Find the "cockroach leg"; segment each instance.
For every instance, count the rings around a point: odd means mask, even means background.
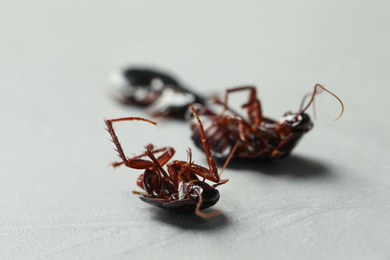
[[[140,121],[144,121],[152,124],[157,125],[157,123],[153,121],[146,119],[138,117],[123,117],[125,118],[121,118],[106,120],[104,120],[107,126],[107,130],[111,136],[112,140],[116,147],[116,151],[117,151],[119,156],[127,167],[130,167],[135,168],[131,164],[131,160],[127,159],[127,158],[119,141],[113,127],[113,122],[124,121],[131,121],[135,120]],[[145,160],[146,165],[150,165],[145,168],[151,167],[150,162],[146,161]]]
[[[147,196],[148,196],[150,195],[146,192],[144,192],[134,191],[133,189],[132,194]]]
[[[192,106],[188,107],[191,109],[198,123],[200,130],[201,136],[201,140],[203,148],[209,167],[210,172],[215,176],[218,181],[220,180],[218,173],[217,167],[213,156],[211,155],[211,151],[208,143],[206,137],[205,139],[204,130],[202,124],[198,116],[195,111],[194,107]]]
[[[228,95],[231,93],[240,91],[249,90],[250,94],[248,102],[242,105],[242,108],[246,108],[249,118],[256,126],[260,125],[260,124],[262,120],[262,115],[261,104],[259,100],[258,98],[257,100],[256,88],[253,86],[244,86],[242,87],[238,87],[230,89],[227,90],[225,94],[225,99],[223,103],[223,109],[221,113],[219,114],[223,114],[228,108],[227,104],[228,102]]]
[[[228,164],[232,158],[239,144],[239,141],[237,141],[230,153],[221,170],[219,174],[220,178],[223,172],[226,168]],[[215,184],[215,186],[221,185],[219,184]]]
[[[122,161],[118,161],[110,163],[110,167],[111,166],[115,168],[125,163]]]

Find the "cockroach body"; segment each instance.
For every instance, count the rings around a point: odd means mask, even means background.
[[[322,90],[327,92],[334,96],[340,103],[342,107],[342,112],[335,120],[339,119],[343,113],[344,109],[342,101],[335,95],[319,84],[315,84],[313,93],[306,94],[303,99],[299,111],[294,113],[289,111],[278,121],[263,116],[260,101],[256,95],[256,88],[252,86],[239,87],[226,90],[224,103],[216,99],[216,103],[223,106],[222,112],[215,113],[205,106],[198,104],[194,104],[197,113],[202,120],[204,127],[205,135],[208,140],[213,155],[218,158],[225,159],[230,155],[232,150],[235,150],[233,157],[240,158],[261,158],[265,159],[272,158],[284,157],[288,155],[296,145],[301,138],[306,133],[314,126],[308,114],[304,112],[314,101],[315,96]],[[248,90],[250,93],[249,101],[242,106],[247,112],[247,119],[241,116],[227,105],[228,97],[230,93],[244,90]],[[192,138],[197,146],[200,147],[203,145],[199,142],[200,132],[196,127],[196,123],[192,118],[187,117],[191,124],[192,132]],[[304,100],[311,95],[311,100],[305,108],[303,108]]]
[[[117,99],[124,104],[131,104],[141,106],[148,106],[148,113],[154,116],[165,116],[179,118],[184,118],[184,115],[189,105],[196,103],[204,104],[205,102],[204,98],[190,90],[184,87],[172,76],[155,70],[140,68],[129,68],[113,75],[112,79],[118,90],[120,97]]]
[[[195,164],[192,160],[192,153],[190,148],[187,152],[187,161],[180,161],[176,160],[169,162],[176,151],[171,147],[155,148],[153,144],[148,144],[143,154],[131,158],[127,158],[113,128],[113,122],[138,120],[147,122],[156,125],[157,123],[147,119],[136,117],[118,118],[105,121],[107,129],[111,136],[121,161],[112,163],[114,167],[124,164],[125,166],[136,169],[142,169],[145,171],[138,177],[137,184],[145,192],[132,192],[139,195],[141,200],[152,205],[178,213],[191,212],[195,212],[199,217],[208,218],[220,214],[217,210],[209,213],[204,213],[199,210],[215,205],[219,201],[220,195],[216,187],[227,182],[227,178],[223,180],[219,177],[229,161],[227,160],[221,172],[219,173],[213,157],[210,152],[203,130],[202,124],[194,109],[193,111],[194,115],[198,123],[200,130],[204,150],[208,164],[208,168]],[[215,184],[211,185],[205,182],[206,179]],[[167,171],[162,167],[166,165]],[[202,181],[197,177],[202,177]]]

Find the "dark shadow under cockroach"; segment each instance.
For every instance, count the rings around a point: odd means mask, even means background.
[[[210,219],[205,219],[197,217],[195,214],[185,213],[178,213],[167,211],[161,211],[156,208],[149,208],[150,211],[154,220],[157,221],[186,230],[211,231],[218,229],[224,228],[230,224],[229,218],[222,212],[222,213]],[[206,213],[213,211],[210,209],[205,210]]]
[[[322,162],[318,160],[302,156],[295,155],[291,155],[288,157],[274,160],[260,159],[255,160],[251,159],[241,158],[234,158],[230,161],[229,165],[229,169],[238,170],[242,171],[249,170],[257,171],[266,175],[279,176],[279,177],[284,176],[296,178],[329,178],[333,177],[333,176],[329,168]],[[224,160],[220,159],[216,159],[218,164],[223,164]]]

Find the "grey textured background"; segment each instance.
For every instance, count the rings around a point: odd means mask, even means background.
[[[0,16],[0,115],[0,259],[7,259],[128,259],[234,259],[238,257],[263,259],[390,259],[389,122],[388,118],[390,38],[390,5],[387,1],[243,1],[37,1],[1,1]],[[123,168],[114,170],[107,166],[116,156],[103,123],[103,118],[126,116],[147,116],[143,110],[119,105],[110,98],[108,74],[125,64],[152,65],[171,71],[188,85],[203,93],[222,92],[229,87],[247,84],[257,84],[265,115],[278,119],[285,111],[297,109],[302,98],[318,81],[334,92],[345,102],[345,114],[337,123],[330,122],[339,113],[339,104],[325,93],[317,101],[318,114],[313,130],[307,134],[288,159],[269,162],[233,163],[223,174],[231,181],[220,188],[221,200],[214,208],[223,210],[223,214],[207,222],[194,216],[175,215],[147,205],[131,194],[139,171]],[[158,128],[139,123],[118,125],[118,133],[128,154],[137,154],[148,141],[160,146],[170,145],[176,148],[175,159],[185,160],[187,147],[194,147],[189,137],[189,128],[185,123],[160,119]],[[205,164],[203,152],[193,148],[195,162]],[[241,102],[246,95],[237,95],[232,102]]]

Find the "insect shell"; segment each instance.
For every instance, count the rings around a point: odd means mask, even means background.
[[[313,104],[315,96],[322,91],[326,91],[335,97],[340,103],[342,107],[342,112],[335,120],[339,119],[343,113],[344,109],[342,101],[335,95],[319,84],[316,84],[313,92],[305,95],[300,108],[297,112],[286,112],[281,119],[277,121],[262,115],[261,103],[256,94],[256,88],[252,86],[239,87],[226,90],[225,100],[222,102],[216,99],[216,103],[222,107],[222,111],[218,113],[214,112],[206,106],[199,104],[194,105],[196,111],[204,125],[205,135],[209,142],[212,153],[215,157],[225,159],[233,152],[233,157],[242,158],[261,158],[266,159],[284,157],[290,154],[304,134],[311,130],[313,126],[310,116],[305,112],[310,105]],[[239,91],[249,91],[250,95],[249,100],[241,106],[248,112],[246,117],[241,116],[228,106],[228,94]],[[196,127],[196,123],[192,117],[187,115],[187,119],[190,123],[192,130],[192,138],[196,145],[201,148],[202,144],[199,142],[200,132]],[[310,101],[304,109],[303,104],[307,97],[311,97]]]
[[[152,143],[147,145],[143,154],[130,158],[126,157],[113,127],[113,122],[126,121],[144,121],[156,125],[155,122],[147,119],[135,117],[121,118],[106,120],[107,129],[115,146],[121,161],[112,163],[115,168],[123,164],[130,168],[143,170],[143,173],[138,176],[137,184],[144,192],[132,192],[141,196],[140,199],[149,204],[178,213],[193,212],[197,215],[203,218],[209,218],[218,215],[221,211],[215,211],[208,213],[204,213],[199,210],[215,205],[219,201],[220,195],[216,187],[227,182],[227,179],[223,180],[220,177],[229,160],[227,160],[221,172],[219,174],[213,157],[211,156],[209,147],[205,138],[201,122],[197,116],[195,110],[193,110],[194,115],[198,123],[205,153],[208,164],[208,168],[195,164],[192,160],[192,154],[190,149],[188,149],[187,156],[187,161],[180,161],[176,160],[169,162],[176,151],[171,147],[156,148]],[[205,182],[206,179],[215,184],[211,185]],[[166,165],[167,171],[162,167]],[[200,181],[199,177],[203,178]]]
[[[112,74],[112,82],[116,88],[119,95],[117,98],[122,104],[131,104],[139,106],[148,107],[148,111],[147,112],[153,116],[164,116],[184,119],[183,118],[188,106],[194,103],[204,104],[205,102],[204,98],[190,90],[184,87],[172,76],[159,71],[146,68],[130,67],[116,73]]]

